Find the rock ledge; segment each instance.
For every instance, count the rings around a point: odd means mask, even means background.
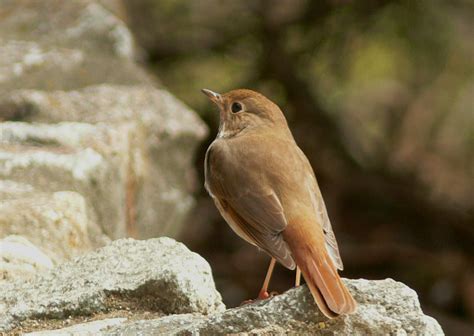
[[[36,319],[66,319],[72,316],[89,316],[122,308],[139,307],[164,314],[172,314],[193,313],[208,314],[225,310],[220,294],[216,291],[209,264],[200,256],[189,251],[184,245],[169,238],[159,238],[145,241],[129,239],[118,240],[100,250],[84,255],[37,276],[28,281],[16,281],[0,285],[0,331],[7,331]],[[120,301],[120,307],[114,303]]]
[[[216,290],[209,265],[202,257],[189,251],[184,245],[169,238],[160,238],[144,241],[122,239],[96,251],[63,264],[29,280],[18,280],[0,286],[0,332],[22,332],[49,329],[57,329],[32,333],[32,335],[133,335],[138,334],[203,335],[244,334],[259,335],[292,334],[333,335],[444,335],[437,321],[422,312],[416,292],[405,285],[390,279],[373,281],[369,280],[344,280],[359,305],[357,312],[351,315],[329,320],[320,313],[306,286],[295,288],[270,299],[226,310],[220,295]]]

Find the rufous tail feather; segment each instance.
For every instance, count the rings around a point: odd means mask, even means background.
[[[348,314],[352,313],[356,310],[357,304],[338,274],[335,266],[328,254],[323,243],[318,244],[308,236],[301,235],[297,232],[286,230],[285,238],[292,252],[293,257],[296,263],[300,268],[304,278],[318,306],[323,314],[329,318],[334,318],[341,314]]]

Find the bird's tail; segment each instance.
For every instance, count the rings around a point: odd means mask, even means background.
[[[334,318],[341,314],[348,314],[352,313],[356,310],[357,304],[337,273],[337,269],[327,253],[324,242],[317,243],[306,237],[298,237],[302,232],[285,232],[293,237],[290,239],[285,239],[291,249],[294,260],[300,269],[307,284],[319,308],[323,314],[329,318]]]

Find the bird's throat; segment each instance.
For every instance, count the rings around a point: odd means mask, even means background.
[[[218,138],[231,138],[236,136],[240,133],[241,133],[247,128],[245,127],[241,128],[237,128],[229,127],[228,126],[225,122],[221,123],[220,123],[218,132],[217,137]]]

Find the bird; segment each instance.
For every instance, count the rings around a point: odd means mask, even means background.
[[[328,215],[327,210],[312,167],[307,158],[295,141],[282,110],[273,102],[260,93],[247,89],[236,89],[221,95],[206,88],[201,91],[218,107],[220,120],[217,136],[207,149],[204,162],[205,186],[221,215],[237,235],[249,243],[264,251],[272,258],[258,299],[269,298],[268,287],[276,261],[292,271],[296,268],[295,286],[299,286],[302,274],[319,309],[328,319],[355,312],[357,304],[338,274],[343,268],[337,242]]]

